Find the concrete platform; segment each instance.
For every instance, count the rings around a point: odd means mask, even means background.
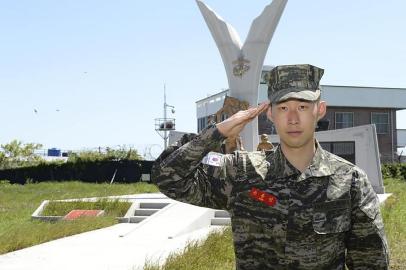
[[[388,198],[393,194],[391,193],[386,193],[382,194],[377,194],[380,204],[383,204],[386,200]]]
[[[169,253],[178,250],[182,250],[188,241],[205,238],[209,232],[215,228],[200,229],[190,234],[186,234],[176,237],[171,238],[159,231],[144,230],[134,231],[136,224],[118,224],[111,227],[81,234],[53,241],[0,256],[0,269],[7,270],[44,270],[67,269],[86,270],[90,269],[101,270],[130,270],[142,269],[146,259],[154,262],[160,259],[166,258]]]
[[[156,194],[146,194],[122,196],[120,197],[140,203],[147,203],[146,207],[153,207],[152,203],[169,203],[169,204],[134,224],[129,218],[127,223],[122,223],[106,228],[80,234],[44,243],[36,246],[5,254],[0,256],[0,269],[5,270],[75,270],[135,270],[142,269],[146,261],[163,262],[171,252],[181,251],[189,241],[205,239],[210,232],[223,229],[223,225],[230,224],[228,212],[193,206],[172,200],[157,192]],[[378,194],[381,204],[391,194]],[[139,214],[140,208],[136,208],[134,212]],[[141,211],[141,215],[146,215],[145,211]]]
[[[154,262],[158,261],[163,262],[171,252],[181,251],[189,241],[205,239],[210,232],[224,227],[212,225],[212,219],[216,220],[216,210],[194,206],[171,200],[161,194],[141,194],[121,197],[130,200],[134,200],[139,205],[144,203],[146,207],[152,207],[157,204],[165,202],[166,206],[149,216],[143,216],[144,218],[133,224],[129,218],[127,223],[122,223],[106,228],[80,234],[44,243],[36,246],[5,254],[0,256],[0,270],[42,270],[69,269],[86,270],[91,269],[104,270],[130,270],[143,269],[146,260]],[[133,211],[139,214],[140,209],[138,208]],[[145,210],[140,213],[146,215]],[[225,213],[217,215],[223,217]]]

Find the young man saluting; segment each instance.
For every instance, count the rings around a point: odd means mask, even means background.
[[[191,141],[178,148],[169,148],[158,158],[153,168],[152,178],[167,197],[195,205],[226,210],[230,212],[236,258],[237,269],[306,269],[345,270],[345,265],[350,269],[388,269],[388,249],[377,197],[365,173],[353,164],[322,149],[315,137],[315,125],[326,114],[326,103],[320,100],[319,82],[324,70],[311,65],[278,66],[271,70],[268,92],[270,103],[264,103],[254,108],[239,112],[222,122],[208,127]],[[238,151],[226,155],[210,152],[219,147],[225,138],[237,136],[247,123],[266,110],[268,118],[273,122],[280,137],[280,145],[273,152],[252,152]]]

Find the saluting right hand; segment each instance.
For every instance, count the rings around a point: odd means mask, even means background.
[[[259,106],[247,109],[247,110],[240,111],[236,113],[229,118],[215,125],[218,130],[223,136],[228,137],[234,137],[238,136],[243,129],[245,125],[257,117],[260,113],[265,112],[269,105],[269,101],[262,103]]]

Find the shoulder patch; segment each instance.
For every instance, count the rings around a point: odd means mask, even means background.
[[[214,152],[210,152],[203,158],[202,163],[207,165],[217,167],[221,167],[223,164],[223,157],[224,155],[220,153]]]

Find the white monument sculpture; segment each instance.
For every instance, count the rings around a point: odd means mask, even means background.
[[[239,36],[235,29],[221,18],[201,1],[196,0],[200,10],[209,28],[219,50],[224,64],[228,80],[230,96],[238,99],[242,101],[246,101],[252,106],[257,106],[258,102],[258,90],[259,82],[264,60],[268,47],[285,6],[288,0],[273,0],[253,22],[250,29],[244,44],[241,43]],[[249,151],[255,150],[258,143],[258,121],[251,121],[244,129],[241,134],[244,148]]]

